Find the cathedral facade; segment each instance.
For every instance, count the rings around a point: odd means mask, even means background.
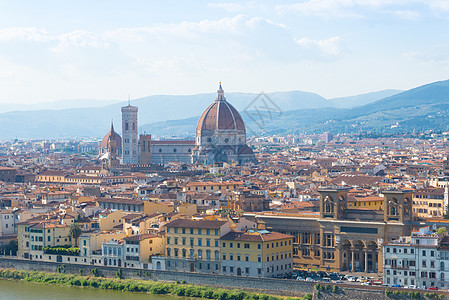
[[[246,131],[244,122],[240,114],[226,99],[220,82],[216,98],[212,104],[208,106],[201,116],[197,124],[195,140],[152,140],[150,135],[141,135],[139,140],[137,136],[138,128],[137,116],[138,108],[129,104],[122,108],[122,138],[116,133],[111,125],[111,130],[103,139],[100,149],[100,155],[102,159],[110,157],[110,140],[114,141],[114,149],[117,156],[122,155],[122,164],[165,164],[172,162],[208,164],[212,164],[220,162],[244,164],[250,162],[256,163],[256,159],[253,150],[246,144]]]

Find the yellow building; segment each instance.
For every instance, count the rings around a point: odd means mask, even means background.
[[[68,245],[72,245],[72,239],[69,233],[70,231],[70,227],[65,225],[43,222],[36,223],[32,222],[23,222],[18,225],[18,256],[21,258],[37,260],[35,259],[42,259],[43,251],[43,247],[48,247]]]
[[[266,230],[255,231],[251,229],[245,232],[232,231],[220,238],[221,254],[221,274],[230,275],[260,277],[271,277],[284,274],[289,273],[293,270],[293,260],[292,256],[293,248],[293,236],[288,235],[276,232],[270,232]]]
[[[377,210],[382,210],[383,206],[383,203],[384,199],[380,197],[369,195],[371,196],[361,196],[357,195],[359,196],[354,196],[349,198],[348,201],[348,209],[356,209]]]
[[[124,229],[123,228],[123,223],[124,219],[123,218],[129,213],[119,210],[117,210],[105,216],[100,218],[99,220],[100,230],[102,231],[106,231],[118,229],[118,226],[121,226],[120,230]]]
[[[197,272],[216,273],[220,272],[220,248],[219,241],[220,237],[231,231],[229,221],[199,220],[177,219],[170,222],[165,225],[166,231],[166,269],[171,270]]]
[[[442,217],[444,213],[444,188],[425,188],[419,189],[413,194],[413,212],[417,217],[422,218],[427,218]]]
[[[169,202],[162,203],[158,203],[150,201],[144,201],[144,205],[143,212],[148,215],[164,213],[169,213],[174,212],[174,207],[173,203]]]
[[[136,235],[123,238],[124,243],[125,267],[141,267],[147,269],[153,255],[163,255],[165,252],[165,237],[159,235],[153,234],[143,234],[139,235]]]

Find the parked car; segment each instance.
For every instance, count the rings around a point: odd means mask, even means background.
[[[417,289],[417,286],[415,285],[410,285],[405,288],[412,289]]]
[[[390,287],[397,288],[403,287],[399,284],[393,284],[395,285],[391,285]]]
[[[428,290],[438,290],[438,287],[436,286],[432,286],[428,288],[426,289]]]
[[[353,276],[352,276],[348,278],[348,281],[351,282],[356,282],[357,278]]]

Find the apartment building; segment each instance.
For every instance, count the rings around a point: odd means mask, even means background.
[[[425,288],[432,286],[437,286],[441,287],[440,275],[437,271],[439,266],[439,257],[438,247],[440,236],[436,234],[428,227],[423,227],[416,231],[412,232],[411,236],[401,237],[399,239],[390,241],[383,245],[384,266],[383,271],[383,275],[384,283],[389,284],[397,284],[405,286],[412,285]]]
[[[217,273],[220,271],[220,250],[219,239],[224,235],[231,231],[229,221],[199,220],[177,219],[170,222],[165,225],[166,231],[166,247],[165,254],[167,259],[166,264],[167,270],[186,271],[194,272]]]
[[[249,230],[245,232],[232,231],[220,238],[221,254],[221,274],[230,275],[260,277],[271,277],[288,273],[293,270],[293,260],[292,256],[293,246],[293,236],[265,230]]]

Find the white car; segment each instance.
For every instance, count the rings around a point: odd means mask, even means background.
[[[307,277],[305,281],[314,282],[315,280],[313,278],[309,277]]]
[[[357,278],[353,276],[351,277],[349,277],[348,280],[350,282],[356,282],[357,280]]]
[[[407,286],[406,287],[406,288],[411,289],[417,289],[417,286],[415,285],[409,285]]]

